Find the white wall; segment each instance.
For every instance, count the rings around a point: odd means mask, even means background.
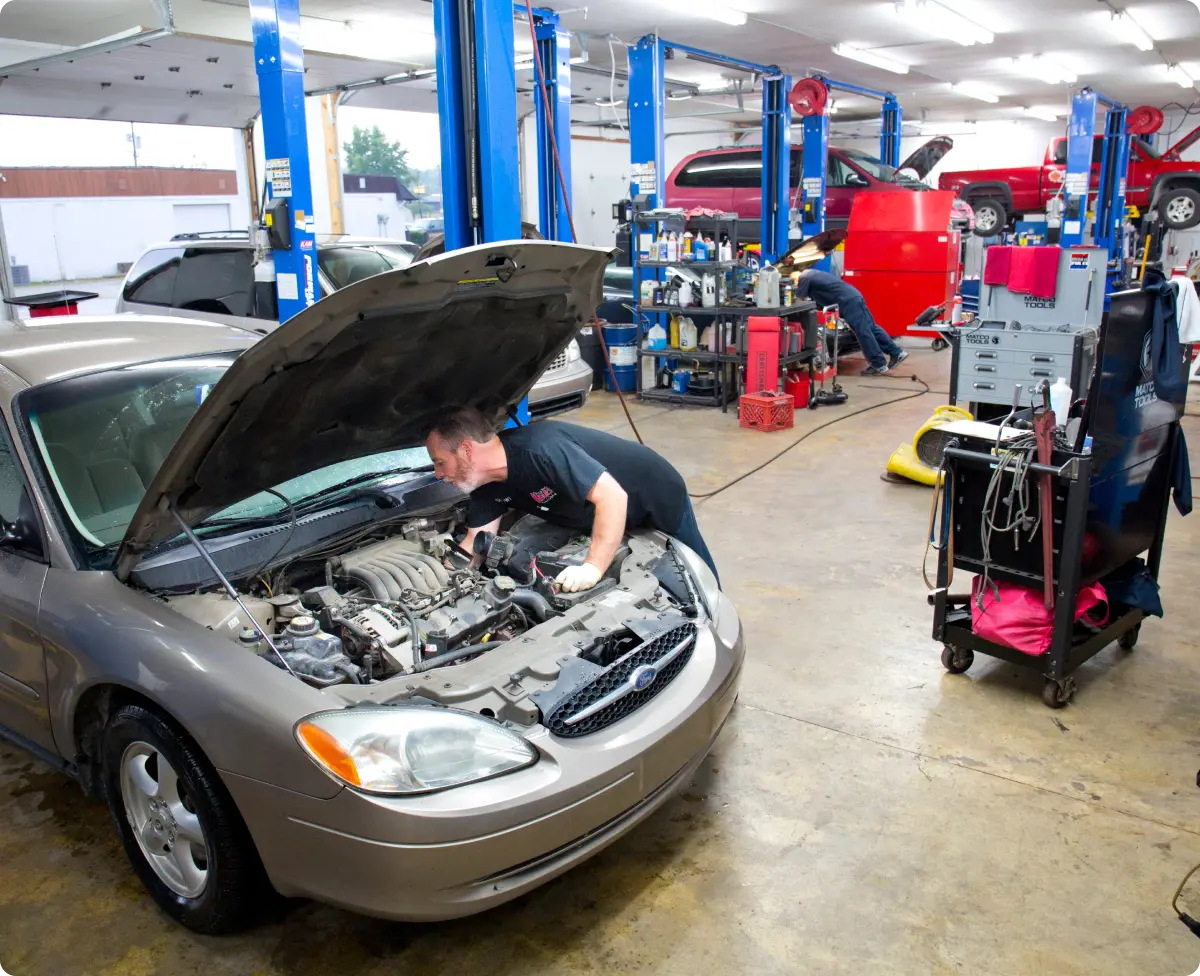
[[[412,212],[398,201],[394,193],[342,193],[345,233],[362,236],[382,236],[405,241],[407,226],[413,222]],[[380,214],[387,218],[386,230],[381,229],[379,225]]]
[[[1,203],[9,253],[17,264],[30,266],[31,281],[96,278],[117,275],[117,262],[133,262],[150,245],[166,241],[177,231],[175,205],[228,205],[232,226],[244,226],[245,199],[240,196],[196,196],[4,199]]]
[[[572,212],[579,243],[597,246],[614,247],[617,224],[612,218],[611,205],[629,196],[630,147],[627,135],[621,131],[587,126],[573,127],[571,144],[572,192]],[[685,156],[700,150],[732,145],[732,132],[729,127],[707,118],[668,120],[666,128],[664,178]],[[522,183],[522,214],[525,221],[538,223],[538,193],[535,163],[537,145],[536,124],[531,116],[522,127],[520,146]]]

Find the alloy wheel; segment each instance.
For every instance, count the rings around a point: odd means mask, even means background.
[[[197,898],[204,892],[208,879],[208,846],[193,802],[185,785],[162,753],[145,741],[135,741],[126,748],[121,758],[120,785],[126,815],[143,855],[162,882],[177,894],[187,898]]]
[[[975,210],[975,221],[977,230],[990,231],[994,230],[997,222],[997,215],[995,211],[987,207]]]
[[[1170,223],[1177,225],[1183,224],[1192,219],[1196,212],[1196,205],[1194,200],[1187,196],[1180,196],[1170,200],[1165,207],[1165,216]]]

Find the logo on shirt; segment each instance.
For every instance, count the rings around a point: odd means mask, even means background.
[[[544,487],[529,494],[536,504],[543,505],[556,497],[557,493],[551,487]]]

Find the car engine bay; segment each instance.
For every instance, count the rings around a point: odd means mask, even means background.
[[[561,593],[553,580],[566,565],[584,561],[589,539],[527,515],[500,534],[477,536],[474,555],[464,552],[454,541],[457,518],[409,518],[361,538],[297,558],[272,574],[238,581],[240,605],[218,589],[161,597],[167,605],[311,685],[355,702],[413,701],[464,708],[523,727],[548,720],[565,709],[589,713],[579,720],[559,715],[557,734],[586,734],[602,717],[585,689],[630,684],[617,694],[625,711],[658,693],[668,681],[655,679],[665,666],[671,679],[689,658],[704,604],[677,545],[657,532],[636,533],[627,537],[601,582],[587,592]]]

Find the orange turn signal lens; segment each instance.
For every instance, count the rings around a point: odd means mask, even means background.
[[[361,786],[361,779],[354,761],[334,736],[324,729],[310,722],[302,722],[297,729],[297,735],[301,742],[313,758],[339,778],[354,786]]]

